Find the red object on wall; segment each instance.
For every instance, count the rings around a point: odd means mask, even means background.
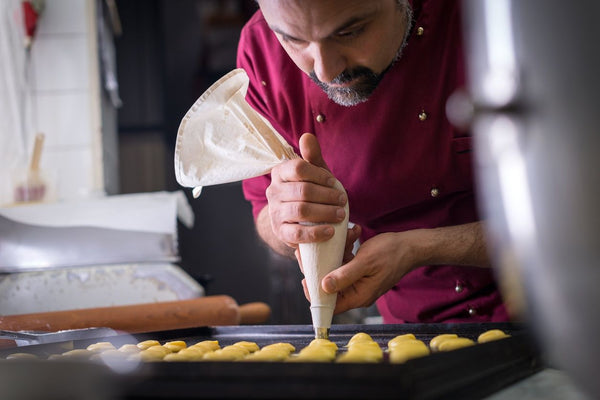
[[[38,14],[30,1],[23,1],[22,3],[23,9],[24,19],[26,31],[28,38],[33,38],[37,26]]]

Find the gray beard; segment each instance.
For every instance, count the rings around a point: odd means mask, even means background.
[[[376,73],[369,68],[359,66],[343,72],[332,80],[331,84],[342,84],[358,79],[352,86],[344,87],[335,87],[321,81],[317,77],[313,70],[308,76],[326,93],[329,99],[342,106],[350,107],[367,101],[385,75],[396,63],[401,58],[403,50],[407,44],[407,42],[412,23],[412,10],[407,5],[407,24],[404,36],[403,41],[390,64],[380,73]]]

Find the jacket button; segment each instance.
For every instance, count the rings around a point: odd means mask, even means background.
[[[464,286],[459,282],[457,282],[455,287],[455,291],[456,293],[460,293],[464,290]]]
[[[418,117],[420,121],[424,121],[427,120],[428,116],[428,115],[424,110],[422,111],[418,114]]]
[[[320,114],[316,116],[316,121],[320,123],[324,122],[325,118],[322,114]]]
[[[424,28],[421,26],[418,27],[416,32],[418,36],[422,36],[424,33]]]
[[[437,188],[432,188],[430,192],[431,197],[435,198],[436,197],[439,195],[439,189]]]
[[[468,312],[470,316],[474,316],[477,315],[477,310],[474,308],[470,307],[468,310]]]

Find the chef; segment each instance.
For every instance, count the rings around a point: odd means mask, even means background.
[[[451,126],[445,114],[445,103],[453,92],[465,84],[465,65],[461,35],[460,2],[452,0],[429,1],[415,0],[258,0],[259,9],[242,30],[238,51],[238,66],[249,74],[250,84],[246,100],[265,117],[303,158],[281,163],[268,175],[243,181],[244,196],[252,203],[257,232],[275,252],[293,257],[300,243],[327,241],[333,236],[333,225],[345,217],[343,206],[348,202],[351,222],[343,265],[323,278],[322,289],[329,293],[337,293],[336,313],[376,303],[385,323],[409,323],[507,321],[509,317],[494,279],[474,193],[470,135]],[[332,187],[336,177],[346,189],[347,195]],[[358,239],[361,245],[353,255],[352,244]]]

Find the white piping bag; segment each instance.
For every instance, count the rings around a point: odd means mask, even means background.
[[[245,99],[249,83],[249,79],[244,69],[236,69],[225,75],[212,85],[194,104],[182,119],[178,132],[175,149],[175,173],[178,183],[186,187],[192,187],[195,198],[199,195],[203,186],[235,182],[269,173],[273,167],[284,161],[299,157],[292,148],[264,117],[249,106]],[[328,337],[337,296],[336,294],[326,294],[321,288],[321,280],[325,275],[341,265],[343,256],[347,233],[349,209],[347,204],[345,221],[334,225],[335,231],[333,238],[325,242],[299,245],[306,281],[311,301],[311,312],[316,336],[323,338]],[[344,191],[342,184],[337,180],[336,187]]]
[[[335,230],[334,236],[329,241],[314,243],[301,243],[299,247],[305,279],[311,302],[310,310],[316,338],[328,339],[334,311],[337,298],[337,294],[329,294],[324,292],[321,286],[322,279],[330,272],[342,265],[347,233],[349,217],[349,207],[347,202],[345,208],[346,215],[343,221],[333,225]],[[345,190],[340,182],[336,180],[334,187],[345,192]]]

